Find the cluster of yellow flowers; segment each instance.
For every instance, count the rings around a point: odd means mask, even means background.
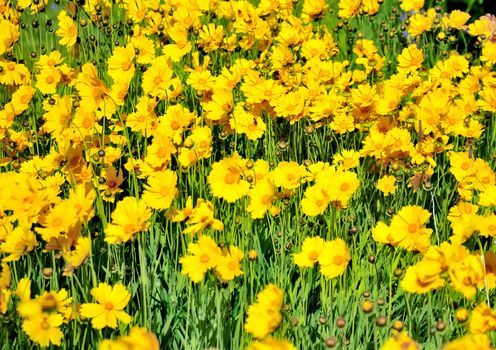
[[[350,253],[346,245],[345,241],[339,238],[329,241],[324,241],[321,237],[317,236],[312,238],[308,237],[303,241],[301,252],[293,254],[293,257],[295,264],[301,267],[313,267],[318,261],[320,268],[320,272],[328,279],[334,278],[343,274],[351,258]]]
[[[179,260],[183,268],[181,273],[188,276],[195,283],[202,281],[207,271],[214,268],[216,273],[222,281],[227,282],[243,274],[241,267],[241,262],[244,256],[243,252],[237,247],[232,245],[227,249],[222,249],[217,245],[213,239],[205,235],[201,235],[198,240],[198,243],[188,243],[188,251],[192,255],[186,255]]]
[[[15,294],[18,299],[17,311],[23,319],[22,328],[31,339],[44,347],[51,345],[60,345],[63,338],[62,327],[70,322],[74,322],[79,317],[80,321],[91,317],[93,329],[101,329],[105,327],[116,328],[118,319],[125,324],[131,323],[132,318],[123,310],[129,302],[131,295],[121,283],[111,286],[105,283],[101,283],[90,291],[97,303],[86,303],[76,306],[64,287],[58,291],[46,291],[31,299],[31,279],[23,278],[18,282]],[[123,345],[122,349],[136,349],[136,344],[141,344],[140,349],[146,349],[155,350],[159,349],[158,341],[153,333],[147,332],[144,328],[134,327],[127,336],[117,340],[105,340],[100,345],[100,349],[110,349],[114,346]],[[2,297],[6,296],[3,288],[8,287],[10,280],[10,272],[5,264],[1,276]],[[1,307],[5,308],[6,304],[1,303]]]
[[[62,275],[71,277],[92,255],[95,215],[101,220],[106,244],[124,245],[150,229],[151,221],[165,219],[181,227],[187,249],[180,257],[181,273],[195,283],[202,282],[210,269],[223,284],[243,275],[244,247],[231,244],[226,248],[215,234],[224,230],[223,216],[214,209],[236,203],[255,220],[280,216],[285,206],[311,217],[347,209],[370,178],[379,178],[375,186],[386,196],[393,194],[405,178],[414,191],[433,186],[430,181],[440,161],[438,154],[447,154],[460,200],[449,209],[450,242],[439,242],[439,232],[426,226],[436,215],[418,205],[404,205],[387,224],[380,220],[371,231],[374,241],[422,254],[417,263],[408,267],[399,287],[408,292],[422,294],[448,285],[471,300],[479,289],[496,289],[496,255],[490,251],[470,251],[464,244],[476,236],[496,238],[496,175],[490,162],[476,157],[478,143],[496,112],[496,18],[488,14],[468,24],[469,14],[457,10],[447,13],[425,8],[425,0],[400,0],[400,7],[405,13],[403,44],[394,58],[375,40],[360,32],[350,44],[348,56],[332,31],[320,21],[331,12],[328,0],[304,0],[300,10],[292,0],[230,1],[211,0],[131,1],[85,0],[83,4],[57,11],[56,49],[33,53],[23,61],[14,56],[30,35],[20,35],[27,17],[47,11],[48,0],[19,0],[14,4],[0,0],[0,79],[2,103],[0,110],[1,155],[0,164],[0,253],[2,257],[0,280],[0,314],[7,313],[12,298],[11,265],[42,250],[64,260]],[[90,291],[96,303],[83,303],[77,312],[66,290],[46,291],[31,299],[30,279],[17,280],[18,313],[27,336],[42,346],[61,345],[64,325],[76,319],[90,319],[93,329],[117,328],[118,321],[129,325],[133,318],[124,311],[132,296],[125,285],[100,283]],[[295,349],[290,343],[270,336],[282,321],[283,291],[269,284],[248,309],[245,330],[256,338],[250,349],[276,348]],[[315,235],[303,239],[300,252],[292,253],[294,263],[303,269],[319,265],[321,275],[331,279],[344,274],[352,255],[342,237],[327,241]],[[329,138],[319,160],[276,155],[273,145],[279,135],[278,152],[288,150],[288,135],[273,132],[281,125],[292,127],[304,125],[306,135],[324,133],[339,140],[356,134],[357,143],[335,146]],[[481,333],[496,329],[496,316],[484,303],[473,310],[467,336],[448,345],[446,349],[477,346],[489,348],[489,339]],[[455,42],[464,31],[475,39],[481,51],[476,60],[449,47],[436,60],[420,45],[423,34],[433,34],[438,42]],[[374,16],[380,11],[382,0],[339,0],[336,31],[363,16]],[[158,348],[158,341],[144,328],[132,328],[127,336],[102,342],[101,349]],[[122,13],[127,33],[115,43],[105,41],[104,30],[114,30],[107,22],[98,40],[84,28],[111,19],[110,13]],[[407,333],[396,333],[383,348],[418,349]],[[207,184],[201,193],[191,193],[195,181]],[[468,139],[465,149],[454,143],[454,139]],[[106,57],[95,48],[111,47]],[[103,55],[94,60],[92,49]],[[220,144],[227,138],[236,145]],[[241,150],[244,142],[254,148]],[[434,231],[438,245],[432,245]],[[298,208],[287,205],[294,200]]]

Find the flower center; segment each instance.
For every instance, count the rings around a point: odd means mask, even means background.
[[[163,158],[167,155],[167,151],[166,148],[162,147],[160,147],[157,151],[157,157],[159,158]]]
[[[177,120],[174,120],[173,122],[172,120],[171,127],[173,130],[178,130],[180,127],[180,125],[178,121]]]
[[[412,233],[416,232],[417,228],[417,224],[411,223],[413,224],[409,224],[408,229],[409,233]]]
[[[316,261],[318,259],[318,255],[317,251],[311,251],[308,255],[309,260],[314,261]]]
[[[207,263],[210,259],[210,257],[206,254],[202,254],[200,257],[200,262],[203,263]]]
[[[341,256],[336,256],[333,258],[333,262],[335,265],[339,265],[343,264],[344,260],[345,259]]]
[[[52,222],[52,226],[57,227],[61,225],[62,223],[62,219],[59,217],[55,218]]]
[[[107,311],[109,311],[113,309],[113,304],[110,302],[106,302],[104,306]]]
[[[342,185],[341,183],[340,189],[342,192],[346,192],[350,187],[351,186],[347,183],[343,183]]]
[[[238,265],[239,264],[235,261],[231,261],[228,263],[228,267],[230,270],[234,270],[237,269]]]
[[[161,197],[167,197],[170,192],[169,188],[167,187],[162,187],[159,192]]]
[[[224,178],[226,184],[230,184],[230,185],[235,183],[237,179],[237,175],[231,172],[225,176],[225,180]]]
[[[49,323],[45,320],[44,319],[41,323],[41,329],[45,330],[45,331],[50,329],[50,327]]]

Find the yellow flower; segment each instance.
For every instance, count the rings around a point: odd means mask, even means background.
[[[467,299],[472,299],[476,293],[477,287],[484,279],[484,266],[480,257],[475,255],[469,255],[459,262],[454,262],[450,264],[448,271],[452,287],[457,291],[462,293]]]
[[[241,104],[237,104],[230,120],[230,126],[239,133],[245,134],[249,140],[254,140],[258,139],[262,137],[266,128],[266,125],[263,120],[259,115],[255,115],[245,110]]]
[[[228,202],[232,203],[248,194],[250,185],[247,181],[242,178],[243,174],[242,164],[244,162],[236,152],[231,157],[222,159],[222,160],[213,164],[212,169],[208,177],[208,182],[210,185],[212,192],[215,197],[222,198]]]
[[[19,260],[21,256],[33,250],[36,246],[38,242],[37,242],[35,234],[29,228],[24,225],[21,225],[17,227],[8,235],[6,240],[0,244],[0,252],[10,255],[3,257],[2,261],[6,262]]]
[[[310,187],[305,190],[304,197],[301,202],[302,210],[305,215],[312,216],[320,215],[327,209],[330,199],[325,188],[320,185],[316,185]]]
[[[259,341],[254,341],[247,346],[246,350],[296,350],[296,347],[286,340],[280,340],[269,336],[269,337]]]
[[[265,287],[263,291],[257,294],[257,301],[248,307],[247,314],[247,318],[245,322],[245,330],[253,335],[256,339],[264,339],[271,333],[276,330],[282,320],[282,316],[280,312],[283,301],[283,291],[273,284],[270,284]]]
[[[36,82],[37,80],[36,86],[41,93],[46,94],[54,94],[56,91],[57,85],[60,81],[61,77],[59,70],[55,68],[46,67],[41,70],[39,74],[36,75]]]
[[[344,240],[338,238],[331,241],[325,243],[319,255],[318,260],[320,267],[320,271],[326,278],[330,279],[334,278],[343,274],[351,258],[350,252]]]
[[[215,230],[222,231],[224,227],[223,223],[219,220],[214,218],[214,208],[212,203],[208,201],[204,201],[203,199],[199,199],[195,208],[192,211],[188,206],[183,210],[182,214],[186,216],[181,220],[177,220],[182,217],[180,216],[174,220],[182,221],[187,218],[187,223],[189,226],[185,229],[183,231],[184,234],[195,234],[207,228],[212,228]]]
[[[210,102],[204,103],[203,107],[205,112],[204,116],[207,120],[212,121],[220,121],[227,118],[229,114],[232,110],[234,106],[234,102],[233,98],[232,91],[223,89],[216,89],[213,93]]]
[[[371,230],[373,239],[377,242],[385,244],[389,244],[393,246],[397,246],[399,242],[397,235],[393,235],[389,226],[384,223],[380,221],[381,222],[378,222],[376,226]]]
[[[60,345],[63,337],[63,332],[59,329],[63,322],[63,318],[60,314],[43,312],[39,314],[31,316],[23,321],[22,327],[31,340],[39,344],[43,347],[47,347],[51,344]]]
[[[377,183],[377,188],[387,196],[394,193],[395,192],[397,188],[395,182],[396,184],[396,179],[394,176],[386,175],[379,179]]]
[[[413,340],[410,337],[406,331],[394,334],[388,339],[381,348],[381,350],[421,350],[420,346]]]
[[[443,26],[450,27],[454,29],[465,29],[466,27],[466,23],[470,18],[470,14],[467,13],[459,10],[455,10],[451,12],[450,11],[449,17],[443,17]]]
[[[426,15],[419,13],[414,14],[410,19],[410,23],[407,30],[409,34],[413,37],[420,35],[426,31],[430,30],[434,22],[436,15],[434,8],[427,10]]]
[[[145,191],[143,192],[142,199],[147,206],[154,209],[168,209],[178,192],[176,187],[177,181],[177,173],[167,169],[150,176],[147,181],[147,185],[145,187]]]
[[[73,250],[62,249],[62,253],[63,257],[66,262],[63,273],[64,276],[72,276],[74,270],[80,267],[91,253],[91,237],[86,237],[80,236],[77,241]]]
[[[431,215],[428,211],[418,206],[405,206],[392,218],[390,228],[392,233],[397,236],[398,245],[410,251],[418,251],[423,252],[430,246],[430,237],[433,231],[430,229],[424,226],[429,219]]]
[[[70,47],[76,43],[77,37],[78,32],[76,24],[66,13],[63,9],[57,17],[58,21],[58,29],[55,34],[61,38],[58,42],[62,45]]]
[[[444,280],[440,276],[441,271],[437,265],[427,261],[420,261],[420,262],[407,268],[405,275],[400,284],[401,288],[407,292],[421,294],[426,293],[432,290],[440,288],[444,286]]]
[[[491,344],[490,340],[488,336],[484,334],[467,334],[467,335],[459,339],[453,341],[447,344],[442,350],[462,350],[471,349],[488,350],[492,350]]]
[[[85,303],[81,305],[80,313],[82,317],[91,318],[92,327],[96,329],[102,329],[106,327],[117,328],[117,319],[126,324],[127,324],[131,321],[132,317],[123,310],[129,302],[131,296],[124,285],[120,284],[117,284],[112,287],[106,283],[99,283],[99,285],[91,290],[91,294],[98,303]]]
[[[405,74],[412,72],[416,70],[421,67],[423,62],[424,58],[422,50],[417,47],[417,46],[413,44],[408,47],[403,49],[401,53],[398,57],[398,71]]]
[[[302,252],[293,254],[293,259],[296,265],[300,267],[312,267],[319,259],[319,257],[324,247],[325,241],[321,237],[317,236],[312,238],[308,237],[304,239],[302,246],[301,251]]]
[[[155,334],[149,331],[142,327],[133,327],[127,336],[122,336],[115,340],[111,340],[105,339],[99,346],[98,350],[159,350],[160,346],[157,338]]]
[[[496,63],[496,43],[488,41],[490,42],[484,42],[482,50],[482,54],[480,58],[481,61],[488,65],[492,65]]]
[[[40,223],[43,227],[36,228],[36,230],[42,237],[47,243],[53,238],[59,238],[63,234],[69,231],[70,227],[74,225],[77,221],[76,210],[69,201],[63,201],[54,207],[45,215],[40,218]]]
[[[134,76],[135,68],[133,61],[135,57],[135,51],[133,45],[129,45],[124,47],[115,47],[112,54],[109,58],[107,62],[108,68],[108,74],[113,78],[114,82],[121,81],[125,81],[129,82],[132,78]]]
[[[247,210],[251,215],[252,219],[259,219],[263,218],[266,212],[272,207],[275,200],[275,188],[271,181],[266,178],[261,179],[263,180],[258,180],[255,186],[250,190],[249,195],[250,201]]]
[[[10,20],[2,18],[0,21],[0,27],[3,29],[0,33],[0,55],[2,55],[6,52],[12,48],[12,47],[17,41],[20,35],[19,31],[18,26],[11,22]]]
[[[197,283],[201,281],[208,270],[216,267],[219,259],[222,255],[221,250],[213,239],[207,236],[203,235],[199,237],[198,243],[188,243],[188,252],[192,254],[181,257],[179,261],[182,266],[181,274],[186,275],[194,282]]]
[[[242,251],[238,248],[232,245],[231,245],[228,252],[226,248],[218,259],[216,267],[216,271],[222,281],[229,281],[243,274],[240,263],[244,255]]]
[[[341,153],[337,154],[334,156],[332,164],[338,168],[336,169],[345,171],[354,168],[358,167],[360,163],[360,152],[353,150],[342,150]]]
[[[334,206],[338,209],[346,208],[349,201],[358,188],[360,183],[356,174],[352,172],[348,171],[336,171],[333,177],[321,178],[317,179],[317,184],[321,186],[322,190],[324,190],[329,198],[329,200],[333,202]]]
[[[128,241],[133,238],[135,234],[147,230],[148,226],[148,219],[151,217],[152,213],[141,200],[140,202],[134,197],[126,197],[118,203],[112,215],[112,223],[108,224],[105,230],[105,242],[112,244],[117,244]]]
[[[168,165],[171,160],[171,156],[176,153],[176,147],[168,136],[160,133],[154,136],[151,145],[147,148],[147,152],[145,160],[148,165],[155,168],[160,168]]]
[[[339,5],[339,9],[338,16],[341,18],[349,19],[357,14],[361,4],[362,0],[340,0]]]
[[[496,330],[496,313],[485,303],[481,303],[472,311],[470,319],[468,326],[470,332],[474,334],[481,333],[487,333],[485,332]]]
[[[425,0],[401,0],[400,8],[406,12],[412,11],[417,12],[421,9],[424,5]]]
[[[293,161],[288,162],[286,161],[281,161],[277,166],[269,175],[275,185],[287,189],[295,189],[299,187],[301,179],[305,177],[307,173],[304,167]]]

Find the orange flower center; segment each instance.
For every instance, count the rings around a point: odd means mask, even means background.
[[[52,222],[52,226],[57,227],[61,225],[63,221],[62,220],[60,217],[55,218]]]
[[[413,223],[411,224],[409,224],[408,229],[409,232],[412,233],[416,232],[417,230],[417,224]]]
[[[222,108],[224,112],[228,112],[232,109],[231,108],[230,104],[227,103],[223,105]]]
[[[342,185],[341,183],[340,189],[342,192],[346,192],[350,187],[351,186],[347,183],[343,183]]]
[[[171,122],[171,128],[174,130],[178,130],[180,127],[180,125],[178,121],[175,120]]]
[[[92,120],[89,118],[85,118],[82,123],[83,128],[87,129],[91,127],[92,125]]]
[[[27,95],[23,95],[20,99],[20,100],[22,104],[26,104],[30,102],[30,97]]]
[[[161,77],[160,76],[156,76],[153,81],[155,85],[156,84],[160,84],[162,81]]]
[[[237,180],[237,175],[231,172],[230,172],[225,176],[225,180],[224,178],[226,184],[234,184]]]
[[[163,147],[160,147],[157,151],[157,157],[160,158],[164,158],[167,154],[167,149]]]
[[[341,256],[336,256],[333,258],[333,262],[335,265],[339,265],[343,264],[344,260],[345,259]]]
[[[234,270],[237,269],[238,265],[239,264],[235,261],[231,261],[228,263],[228,267],[230,270]]]
[[[13,63],[8,63],[7,65],[7,69],[11,71],[14,71],[15,69],[15,64]]]
[[[45,331],[50,329],[50,327],[49,323],[45,320],[44,319],[41,323],[40,328],[41,326],[41,329],[45,330]]]
[[[113,310],[114,307],[112,303],[110,302],[106,302],[104,306],[107,311]]]
[[[159,192],[161,197],[164,197],[168,196],[170,192],[169,188],[165,187],[162,187]]]
[[[267,195],[267,194],[263,196],[261,201],[262,203],[262,204],[266,205],[271,204],[273,200],[273,196],[269,195]]]
[[[461,166],[462,169],[465,170],[469,169],[470,167],[470,163],[468,162],[464,162]]]
[[[126,71],[130,69],[131,65],[131,63],[129,62],[124,62],[123,64],[122,62],[121,69],[124,71]]]
[[[51,84],[54,82],[54,78],[52,76],[48,76],[46,79],[46,83]]]
[[[200,262],[203,263],[207,263],[210,259],[210,257],[206,254],[202,254],[200,257]]]
[[[127,224],[123,227],[123,229],[124,233],[128,234],[132,232],[134,228],[135,227],[131,224],[129,223]]]
[[[318,255],[317,251],[311,251],[308,255],[309,260],[314,261],[316,261],[318,259]]]
[[[488,226],[488,230],[491,231],[496,231],[496,225],[491,224],[491,225]]]

